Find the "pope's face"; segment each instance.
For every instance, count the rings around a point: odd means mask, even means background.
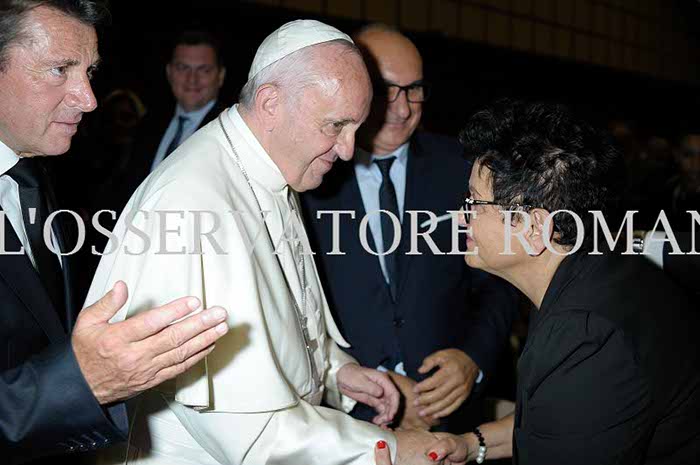
[[[26,156],[63,154],[70,148],[71,140],[84,113],[96,109],[96,101],[90,85],[90,78],[98,60],[97,37],[94,28],[51,8],[40,6],[27,13],[25,31],[28,37],[9,47],[4,71],[0,73],[0,140],[16,152]]]
[[[338,53],[338,47],[329,47],[324,50],[326,65],[318,83],[307,87],[286,106],[279,128],[275,128],[276,149],[279,153],[278,165],[289,185],[299,192],[317,188],[321,183],[324,175],[330,170],[337,159],[350,160],[354,154],[355,133],[367,116],[371,100],[371,84],[364,64],[360,56],[342,49]]]
[[[219,66],[215,51],[211,46],[204,44],[200,45],[179,45],[175,47],[172,60],[166,67],[166,74],[174,96],[180,106],[187,112],[196,111],[218,96],[219,91],[223,84],[225,75],[225,68]]]

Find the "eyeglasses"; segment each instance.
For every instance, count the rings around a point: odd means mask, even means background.
[[[426,83],[413,83],[406,86],[401,86],[393,84],[382,83],[375,87],[375,94],[384,98],[390,103],[395,102],[403,90],[406,94],[407,101],[413,103],[422,103],[426,101],[430,94],[429,88]]]
[[[469,196],[464,199],[464,205],[463,205],[465,220],[466,223],[469,223],[469,213],[474,205],[487,205],[500,206],[503,204],[496,202],[492,201],[478,200]],[[533,208],[531,205],[519,204],[513,204],[509,206],[508,210],[517,210],[521,209],[526,210]]]

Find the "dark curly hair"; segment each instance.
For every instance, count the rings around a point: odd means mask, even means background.
[[[96,27],[109,19],[109,13],[106,0],[0,0],[0,72],[4,72],[7,65],[7,53],[10,46],[25,39],[27,34],[24,22],[28,13],[35,8],[43,6],[57,10],[88,25]]]
[[[590,210],[601,210],[607,219],[616,215],[621,189],[624,184],[622,159],[609,136],[575,117],[562,105],[505,100],[501,100],[472,116],[459,136],[468,154],[474,156],[481,168],[486,167],[490,170],[494,201],[504,206],[524,205],[549,211],[568,210],[578,215],[584,223],[584,240],[581,250],[591,250],[593,221]],[[562,246],[574,246],[577,238],[577,227],[573,217],[560,212],[553,219],[554,230],[557,234],[555,241]]]

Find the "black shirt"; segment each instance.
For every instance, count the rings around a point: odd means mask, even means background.
[[[553,277],[539,310],[533,310],[529,336],[518,366],[518,386],[514,436],[514,462],[521,464],[695,464],[700,456],[700,373],[698,338],[698,313],[688,296],[659,270],[639,256],[593,255],[581,253],[566,257]]]

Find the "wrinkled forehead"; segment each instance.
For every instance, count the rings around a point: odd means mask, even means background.
[[[37,52],[46,53],[50,51],[56,60],[69,60],[74,61],[78,59],[78,55],[88,54],[93,60],[97,60],[97,33],[94,27],[53,8],[41,6],[29,11],[23,20],[22,31],[20,41],[15,45]]]
[[[366,69],[360,56],[352,51],[346,50],[343,57],[337,57],[319,67],[317,78],[315,84],[307,87],[304,94],[304,100],[340,117],[351,118],[359,122],[365,119],[369,110],[369,105],[372,95],[372,89]]]

